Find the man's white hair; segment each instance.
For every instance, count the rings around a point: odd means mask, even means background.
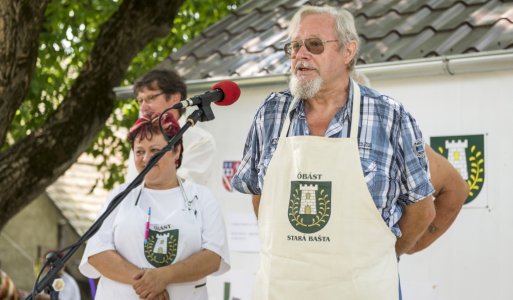
[[[296,32],[302,19],[306,16],[311,15],[325,14],[333,17],[335,21],[335,31],[338,39],[342,46],[346,45],[351,41],[356,42],[356,53],[349,65],[349,70],[353,70],[356,64],[360,42],[358,34],[356,30],[354,19],[351,13],[345,9],[328,6],[315,6],[305,5],[298,10],[293,17],[289,25],[288,35],[289,41]]]

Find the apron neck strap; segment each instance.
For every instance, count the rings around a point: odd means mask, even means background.
[[[350,138],[357,140],[358,128],[359,124],[360,112],[360,103],[361,95],[359,86],[350,78],[350,84],[352,84],[353,96],[352,112],[351,127]],[[285,121],[281,130],[280,138],[286,137],[289,129],[291,120],[290,115],[291,110],[296,104],[300,99],[296,97],[294,98],[289,106],[285,117]]]
[[[195,198],[194,198],[191,200],[190,201],[187,195],[183,186],[183,182],[180,177],[177,177],[178,185],[179,187],[184,201],[184,205],[186,209],[191,210],[192,208],[192,203]],[[144,180],[143,183],[142,183],[137,197],[135,202],[135,206],[137,206],[141,197],[142,192],[144,187]]]
[[[144,185],[144,181],[143,181],[140,186],[139,192],[138,194],[134,205],[137,206],[139,202],[141,195]]]
[[[287,112],[285,116],[285,121],[282,127],[280,135],[280,138],[285,137],[286,137],[290,126],[290,112],[291,110],[296,104],[300,99],[296,97],[294,97],[291,103],[288,108]]]
[[[359,86],[354,80],[350,79],[350,84],[352,84],[353,90],[353,97],[352,110],[351,127],[350,138],[357,140],[358,131],[360,114],[360,107],[361,95]]]
[[[187,195],[183,186],[183,183],[180,177],[177,176],[179,187],[182,194],[183,200],[184,198],[184,204],[186,208],[186,209],[190,211],[192,208],[192,201],[195,199],[189,200],[189,199]]]

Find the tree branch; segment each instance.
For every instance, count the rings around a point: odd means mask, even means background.
[[[99,36],[87,62],[56,112],[49,118],[42,128],[17,143],[6,152],[0,155],[0,192],[2,196],[0,200],[0,229],[4,226],[8,219],[28,204],[41,193],[73,164],[81,153],[93,142],[113,110],[115,97],[112,88],[119,85],[132,59],[140,51],[153,39],[169,34],[175,16],[184,0],[164,0],[156,2],[141,0],[125,0],[107,22],[102,25]]]

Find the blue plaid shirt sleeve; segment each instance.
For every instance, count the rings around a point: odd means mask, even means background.
[[[262,193],[259,186],[258,167],[261,155],[261,150],[263,145],[262,140],[263,116],[263,104],[257,111],[253,121],[246,140],[241,163],[231,181],[233,188],[242,193],[258,195]]]
[[[401,119],[400,121],[398,143],[399,151],[402,155],[398,155],[398,166],[400,170],[401,178],[401,193],[397,201],[403,205],[407,205],[419,201],[432,194],[434,190],[430,180],[428,165],[425,149],[425,143],[420,129],[415,119],[407,112],[401,108]]]

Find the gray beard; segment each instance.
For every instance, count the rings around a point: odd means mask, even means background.
[[[302,99],[309,99],[316,95],[320,90],[322,84],[322,80],[318,75],[315,79],[306,81],[307,80],[301,80],[294,74],[292,74],[290,79],[289,86],[291,92],[293,96]]]

